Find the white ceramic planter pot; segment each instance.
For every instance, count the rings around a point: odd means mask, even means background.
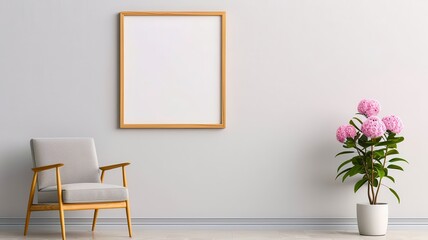
[[[359,233],[362,235],[375,236],[385,235],[387,231],[388,221],[388,205],[385,203],[379,203],[375,205],[365,204],[357,204],[357,217]]]

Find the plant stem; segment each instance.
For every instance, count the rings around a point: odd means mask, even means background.
[[[376,204],[376,200],[374,190],[374,165],[373,161],[374,153],[373,154],[374,148],[372,144],[371,149],[371,166],[372,164],[371,175],[372,181],[371,188],[373,199],[373,200],[372,204]]]
[[[381,185],[382,181],[382,178],[380,178],[379,181],[379,185],[378,185],[376,193],[374,197],[374,201],[377,202],[377,199]],[[383,168],[385,167],[387,155],[386,154],[388,151],[388,146],[386,146],[385,151],[385,155],[383,164]]]
[[[358,154],[359,154],[360,157],[362,153],[363,154],[365,153],[360,149],[358,147],[354,147],[354,149],[356,149]]]
[[[367,189],[367,193],[370,205],[371,203],[372,205],[372,199],[370,193],[370,182],[367,182],[368,186]]]
[[[367,166],[364,157],[362,162],[365,170],[365,177],[367,178],[368,182],[367,181],[368,186],[367,191],[369,202],[371,205],[373,200],[370,194],[371,179],[370,181],[370,179]],[[358,151],[357,151],[359,155],[360,157],[361,155],[359,151],[361,151],[362,155],[363,154],[365,153],[357,147],[353,147],[358,150],[360,150]]]

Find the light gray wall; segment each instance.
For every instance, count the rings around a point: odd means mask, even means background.
[[[428,217],[428,208],[424,207],[428,196],[426,173],[428,163],[426,155],[428,104],[428,1],[385,1],[299,0],[290,1],[234,0],[185,0],[129,1],[107,0],[1,0],[0,5],[0,163],[0,217],[23,217],[31,178],[29,139],[33,137],[90,136],[95,138],[101,165],[130,160],[129,177],[133,217],[354,217],[355,202],[366,202],[364,191],[354,195],[351,182],[343,184],[333,179],[340,160],[333,157],[341,148],[334,135],[337,126],[346,122],[356,110],[356,106],[361,97],[377,98],[383,106],[382,114],[394,113],[402,117],[406,127],[403,133],[407,139],[400,150],[411,163],[404,174],[398,173],[395,189],[401,194],[402,204],[398,205],[389,193],[383,192],[380,199],[391,204],[390,217]],[[118,129],[118,12],[127,10],[143,11],[156,10],[227,10],[227,128],[222,130],[197,129],[193,130]],[[101,217],[124,216],[120,211],[103,211]],[[120,181],[119,170],[107,178],[109,182]],[[76,212],[68,216],[90,216],[90,212]],[[39,213],[35,216],[50,216],[49,213]]]

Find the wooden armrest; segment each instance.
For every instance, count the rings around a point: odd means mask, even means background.
[[[104,171],[113,169],[126,166],[130,165],[130,163],[128,162],[124,162],[126,163],[122,163],[111,165],[100,167],[100,170]]]
[[[31,169],[35,172],[38,172],[50,169],[55,168],[63,167],[65,165],[61,163],[57,163],[59,164],[55,164],[44,166],[33,168]]]

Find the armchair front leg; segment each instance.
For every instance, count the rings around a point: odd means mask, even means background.
[[[61,184],[60,173],[59,168],[65,165],[61,163],[57,163],[59,164],[55,164],[33,168],[32,167],[33,173],[33,177],[31,186],[30,191],[26,217],[24,232],[24,236],[26,236],[28,231],[28,229],[31,213],[31,209],[33,205],[33,201],[35,193],[35,191],[37,183],[38,173],[44,171],[56,168],[57,187],[58,193],[58,202],[60,210],[60,215],[62,234],[63,239],[65,240],[64,214],[63,215],[62,204],[62,193]]]
[[[100,167],[101,173],[101,175],[100,180],[102,184],[104,180],[104,176],[106,171],[122,167],[122,175],[123,185],[126,189],[127,185],[127,181],[125,167],[131,164],[129,162],[125,162],[123,163],[122,163],[111,165]],[[132,232],[130,210],[130,206],[129,199],[125,201],[126,203],[126,211],[127,221],[128,227],[129,237],[132,237]],[[94,232],[98,214],[98,209],[95,209],[94,214],[92,228],[92,232],[93,230]]]
[[[56,174],[57,190],[58,198],[59,212],[61,228],[62,235],[62,239],[65,240],[66,238],[65,231],[65,227],[64,212],[63,207],[62,190],[62,186],[61,181],[59,168],[57,166],[56,170]]]
[[[36,170],[33,174],[33,178],[30,190],[29,198],[27,208],[26,218],[24,232],[24,236],[26,236],[28,231],[28,227],[30,219],[31,211],[31,205],[32,207],[34,197],[36,184],[37,182],[38,173]]]

